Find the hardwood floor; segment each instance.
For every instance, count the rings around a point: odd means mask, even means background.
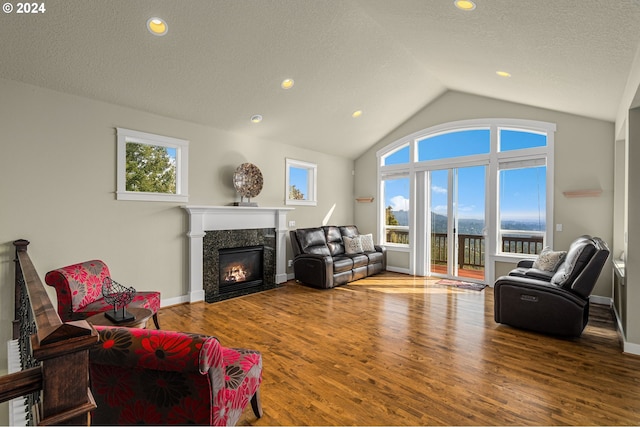
[[[264,358],[262,396],[264,416],[257,421],[249,407],[240,420],[241,425],[633,425],[640,424],[640,357],[623,354],[609,309],[592,305],[591,320],[582,336],[576,339],[560,339],[496,324],[493,319],[493,289],[488,287],[482,292],[435,285],[434,280],[387,272],[331,290],[317,290],[292,282],[273,290],[212,304],[200,303],[162,308],[160,318],[164,329],[198,332],[217,336],[224,346],[260,349]]]

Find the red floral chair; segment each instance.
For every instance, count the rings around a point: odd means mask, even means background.
[[[85,319],[95,314],[114,309],[104,299],[102,293],[103,280],[110,275],[109,269],[103,261],[97,260],[92,260],[49,271],[45,277],[45,282],[56,289],[58,304],[58,314],[63,322]],[[160,329],[157,313],[160,306],[160,292],[152,291],[137,291],[132,302],[128,303],[128,307],[149,308],[153,313],[153,320],[157,329]]]
[[[262,415],[259,389],[262,379],[262,356],[258,351],[224,348],[215,337],[187,333],[129,328],[96,326],[101,341],[90,352],[90,375],[91,389],[98,407],[92,414],[92,423],[101,425],[144,424],[156,425],[171,424],[235,425],[250,401],[254,413],[259,419]]]

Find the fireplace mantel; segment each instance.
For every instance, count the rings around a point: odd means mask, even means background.
[[[276,283],[282,283],[287,280],[286,267],[286,236],[288,229],[285,215],[294,208],[276,207],[250,207],[228,206],[198,206],[189,205],[181,207],[189,213],[189,229],[187,233],[189,240],[189,302],[204,301],[205,293],[203,286],[203,240],[206,231],[269,228],[276,228]]]

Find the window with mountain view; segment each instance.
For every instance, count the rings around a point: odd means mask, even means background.
[[[397,177],[395,178],[388,178],[383,180],[383,188],[385,204],[385,210],[384,214],[385,222],[385,243],[409,245],[409,187],[410,185],[408,177]]]
[[[537,254],[542,250],[546,226],[546,166],[538,166],[524,167],[520,166],[512,169],[501,169],[499,173],[499,219],[500,251],[507,253],[518,253]]]
[[[432,257],[430,262],[448,263],[447,257],[456,257],[456,265],[462,268],[468,264],[483,269],[485,252],[494,256],[515,253],[538,254],[545,245],[552,244],[552,230],[548,230],[547,223],[551,222],[548,198],[552,196],[553,168],[548,167],[553,162],[553,139],[556,125],[549,123],[508,119],[489,119],[458,122],[436,126],[403,138],[378,151],[381,194],[379,198],[381,243],[407,247],[411,252],[418,248],[428,248]],[[431,228],[431,233],[419,233],[409,239],[413,232],[408,221],[413,214],[415,219],[413,223]],[[449,245],[448,249],[438,247],[432,240],[436,234],[442,245]],[[457,273],[456,267],[447,271],[449,275]],[[417,153],[414,161],[410,157],[411,152]],[[410,193],[411,184],[416,186]]]

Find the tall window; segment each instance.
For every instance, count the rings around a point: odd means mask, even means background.
[[[417,180],[430,172],[483,166],[479,170],[486,170],[486,190],[483,196],[486,203],[474,203],[482,211],[483,224],[472,224],[484,237],[486,245],[493,255],[519,253],[538,254],[543,246],[552,244],[552,233],[547,224],[552,222],[553,148],[555,125],[551,123],[508,119],[487,119],[449,123],[420,131],[396,141],[378,152],[378,168],[381,193],[378,198],[380,213],[380,243],[405,247],[412,251],[410,244],[413,231],[408,219],[421,212],[421,216],[435,214],[428,201],[433,198]],[[457,208],[456,227],[464,228],[464,216],[459,213],[464,209],[472,209],[471,205],[463,206],[462,200],[474,200],[465,196],[461,183],[454,191],[460,202]],[[428,237],[415,236],[417,242]],[[415,224],[420,224],[420,218],[416,218]]]
[[[500,241],[499,252],[514,253],[536,254],[542,251],[546,228],[546,166],[519,167],[514,169],[501,169],[498,176],[499,188],[499,231]]]
[[[386,177],[382,182],[382,189],[384,196],[384,223],[385,243],[392,244],[409,245],[409,211],[410,203],[409,194],[410,184],[408,176],[395,177]]]

